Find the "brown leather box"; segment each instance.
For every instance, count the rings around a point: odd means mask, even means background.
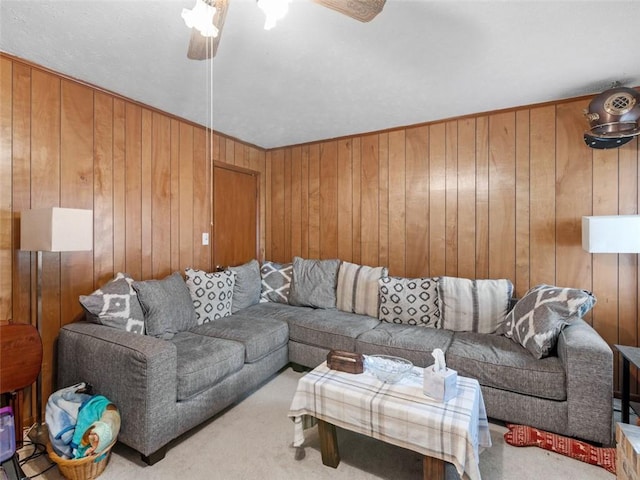
[[[364,367],[363,362],[364,358],[362,354],[336,350],[331,350],[327,356],[327,366],[331,369],[349,373],[358,374],[364,372]]]

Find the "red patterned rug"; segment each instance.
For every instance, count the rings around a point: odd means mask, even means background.
[[[504,434],[505,441],[510,445],[519,447],[526,446],[535,446],[561,454],[590,464],[599,466],[614,474],[616,473],[616,448],[595,447],[585,442],[569,438],[556,434],[547,432],[531,427],[522,425],[506,424],[509,431]]]

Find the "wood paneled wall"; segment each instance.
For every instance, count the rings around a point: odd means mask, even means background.
[[[357,263],[388,266],[391,275],[412,277],[445,275],[472,278],[507,278],[513,281],[518,297],[537,284],[545,283],[593,290],[599,303],[587,318],[609,344],[638,345],[640,326],[638,322],[638,255],[589,254],[581,249],[581,219],[582,215],[638,214],[639,196],[638,181],[638,139],[616,150],[592,150],[583,143],[582,135],[587,126],[583,113],[591,98],[582,99],[509,110],[394,130],[267,151],[267,207],[266,258],[276,261],[290,261],[294,255],[310,258],[337,258]]]
[[[53,387],[56,368],[55,343],[60,327],[75,320],[81,312],[77,296],[89,293],[112,278],[117,271],[127,272],[137,279],[159,278],[188,266],[212,270],[211,246],[201,246],[201,232],[211,232],[211,189],[212,161],[219,161],[262,172],[266,169],[264,151],[102,90],[72,80],[6,55],[0,57],[0,322],[33,323],[32,283],[35,276],[35,254],[19,251],[20,211],[31,208],[55,206],[94,209],[94,248],[92,252],[43,253],[43,399],[47,398]],[[25,422],[31,422],[32,402],[25,409]],[[260,216],[261,232],[265,231],[264,207]]]

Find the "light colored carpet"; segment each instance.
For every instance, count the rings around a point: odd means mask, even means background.
[[[295,451],[291,446],[293,438],[293,424],[287,414],[300,374],[288,368],[258,390],[222,414],[171,443],[165,459],[151,467],[144,465],[136,452],[121,444],[115,446],[108,466],[99,480],[150,480],[201,479],[240,480],[303,479],[307,480],[336,479],[360,480],[369,479],[410,480],[422,478],[422,459],[418,454],[340,429],[338,435],[341,462],[337,469],[322,466],[317,427],[306,431],[306,457],[298,462],[294,458]],[[503,426],[491,424],[492,447],[480,455],[480,468],[483,480],[513,479],[524,480],[545,478],[550,479],[611,480],[616,477],[602,468],[590,465],[535,447],[513,447],[504,443],[503,434],[507,430]],[[34,475],[46,468],[49,459],[42,457],[23,466],[27,475]],[[56,480],[63,479],[55,467],[42,475],[38,479]],[[454,468],[449,465],[447,469],[447,480],[459,478]]]

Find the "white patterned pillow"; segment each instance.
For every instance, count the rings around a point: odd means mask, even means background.
[[[132,286],[134,280],[126,273],[118,272],[114,278],[106,284],[89,295],[79,297],[80,303],[86,313],[86,318],[90,321],[123,330],[140,334],[145,334],[144,319],[144,314],[136,292]]]
[[[441,318],[441,328],[456,331],[471,331],[481,333],[494,333],[497,327],[504,319],[509,310],[510,303],[513,293],[513,283],[507,279],[484,279],[474,280],[462,278],[444,276],[439,278],[438,290],[439,294]]]
[[[519,300],[503,322],[495,332],[510,338],[524,347],[537,359],[546,357],[555,346],[560,332],[570,321],[572,317],[582,317],[595,305],[596,299],[591,292],[579,289],[566,288],[542,284],[532,288]]]
[[[390,323],[407,324],[428,327],[438,328],[440,321],[440,312],[438,304],[437,277],[431,278],[415,278],[383,277],[379,279],[380,293],[380,305],[378,318],[382,321]]]
[[[293,263],[282,264],[274,262],[265,261],[260,269],[261,277],[261,295],[260,302],[271,302],[288,304],[292,278],[293,274]]]
[[[216,320],[231,315],[232,300],[235,281],[235,274],[231,271],[227,270],[219,272],[208,273],[203,271],[188,268],[185,270],[186,276],[186,281],[194,306],[198,325]]]
[[[342,311],[359,314],[368,315],[374,317],[378,317],[379,306],[380,302],[378,281],[383,277],[388,277],[388,269],[385,267],[373,267],[360,265],[347,262],[342,262],[338,273],[337,290],[337,308]]]

